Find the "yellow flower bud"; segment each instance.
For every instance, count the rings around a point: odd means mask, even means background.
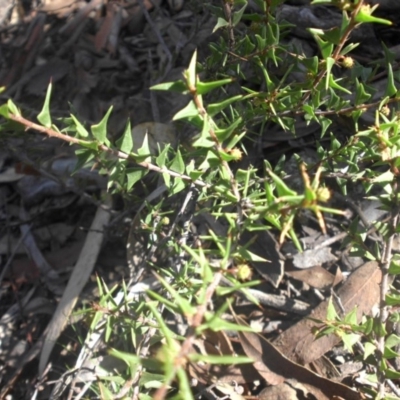
[[[161,221],[161,224],[164,226],[168,226],[170,224],[170,220],[169,217],[165,216],[164,216]]]
[[[235,161],[237,161],[241,160],[243,155],[242,151],[238,148],[234,148],[229,150],[229,154],[233,157]]]
[[[354,59],[351,57],[347,56],[342,58],[341,64],[344,68],[349,69],[353,68],[354,64]]]
[[[383,115],[388,116],[389,116],[390,112],[390,108],[386,105],[382,107],[381,110],[380,110]]]
[[[247,264],[244,263],[237,265],[237,279],[241,281],[243,281],[250,280],[252,276],[253,273],[251,267]]]
[[[318,201],[323,202],[327,202],[331,197],[331,191],[326,187],[321,187],[317,189],[317,197]]]

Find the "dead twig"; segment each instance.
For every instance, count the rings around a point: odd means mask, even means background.
[[[86,283],[94,267],[103,240],[104,228],[107,224],[110,218],[109,211],[99,207],[92,223],[91,229],[87,237],[79,258],[75,266],[63,295],[50,323],[49,324],[48,331],[42,351],[39,364],[39,373],[42,374],[46,366],[52,350],[57,339],[64,328],[67,324],[70,315],[81,291]]]

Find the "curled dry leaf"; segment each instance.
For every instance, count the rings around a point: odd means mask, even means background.
[[[8,168],[3,169],[1,173],[0,174],[0,183],[8,183],[17,181],[24,177],[24,174],[21,174],[16,171],[16,168],[12,167],[8,167]]]
[[[106,15],[102,23],[101,27],[98,31],[95,37],[95,47],[98,52],[105,48],[114,56],[116,52],[118,36],[121,28],[122,18],[122,7],[115,3],[108,3],[106,9]]]
[[[334,335],[324,336],[316,341],[311,329],[317,324],[309,319],[305,318],[285,331],[274,341],[274,345],[291,360],[303,365],[307,364],[317,359],[323,355],[334,346],[339,343],[340,339]],[[377,263],[372,261],[365,264],[352,273],[345,283],[338,289],[337,294],[341,300],[346,313],[350,311],[357,306],[357,317],[359,321],[364,314],[369,314],[373,306],[378,302],[379,296],[379,284],[381,280],[381,272]],[[310,315],[313,318],[322,320],[326,319],[327,314],[328,300],[326,300],[313,310]]]
[[[329,400],[336,396],[341,396],[348,400],[361,400],[362,398],[360,394],[341,384],[319,376],[306,368],[291,361],[281,353],[266,339],[260,335],[248,332],[239,332],[239,336],[243,349],[247,356],[251,357],[254,361],[253,365],[260,375],[271,385],[280,385],[291,380],[295,381],[310,394],[319,400]]]

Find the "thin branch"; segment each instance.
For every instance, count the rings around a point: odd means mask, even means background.
[[[391,261],[394,238],[399,219],[399,214],[398,203],[393,208],[391,213],[390,234],[385,245],[380,265],[382,272],[382,278],[380,288],[380,299],[379,308],[380,308],[378,320],[381,327],[385,328],[389,316],[389,312],[386,300],[386,296],[389,291],[390,282],[389,269]],[[385,362],[385,358],[384,356],[386,337],[383,333],[384,329],[380,329],[377,331],[382,332],[377,335],[377,365],[382,366]],[[385,394],[386,375],[382,368],[378,368],[378,393],[380,398],[383,398]],[[398,187],[397,182],[395,182],[392,187],[393,192],[397,201]]]
[[[342,108],[339,110],[315,110],[314,113],[317,116],[347,115],[348,115],[355,111],[361,110],[365,111],[372,108],[377,107],[383,102],[380,100],[375,102],[367,104],[363,104]],[[266,115],[258,116],[252,119],[252,123],[255,123],[259,121],[264,121],[271,117],[291,117],[302,116],[306,114],[306,111],[302,110],[284,110],[286,111],[278,112],[273,115]],[[395,97],[387,100],[386,104],[399,103],[400,99],[399,97]]]
[[[138,162],[133,154],[128,154],[118,150],[109,147],[103,144],[99,144],[98,149],[111,155],[119,159],[130,160],[142,167],[151,171],[163,174],[167,174],[175,178],[179,178],[189,182],[191,182],[200,187],[210,187],[210,185],[198,179],[194,180],[188,175],[180,174],[174,171],[164,168],[159,167],[151,163],[144,161]],[[79,139],[40,125],[28,120],[21,116],[9,113],[9,119],[19,123],[29,129],[33,129],[50,137],[54,137],[69,143],[86,147],[94,142],[91,141]]]
[[[337,61],[340,55],[341,50],[349,38],[352,31],[356,28],[358,24],[355,19],[361,8],[364,4],[364,0],[360,0],[356,7],[352,12],[350,17],[350,21],[341,38],[339,43],[336,47],[332,54],[332,58]],[[305,104],[311,95],[312,91],[317,88],[317,87],[324,77],[327,72],[324,68],[317,76],[313,82],[312,89],[305,94],[300,102],[299,107],[300,108]]]
[[[197,308],[196,314],[192,318],[190,325],[188,334],[185,340],[182,344],[180,351],[174,361],[175,371],[175,376],[177,371],[181,366],[185,364],[190,353],[192,351],[193,345],[197,336],[196,332],[196,328],[200,326],[204,318],[205,312],[206,314],[208,304],[210,303],[213,296],[215,292],[219,285],[222,278],[222,272],[219,271],[214,274],[213,280],[207,288],[205,294],[205,298],[202,304],[200,304]],[[154,400],[162,400],[166,397],[169,387],[167,383],[164,383],[156,392],[153,397]]]
[[[228,23],[229,41],[229,50],[232,51],[235,45],[235,38],[232,20],[232,6],[228,1],[222,0],[221,0],[223,12],[224,12],[225,18]]]

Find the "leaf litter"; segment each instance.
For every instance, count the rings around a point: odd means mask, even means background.
[[[11,30],[2,42],[5,61],[1,68],[0,85],[7,87],[6,95],[19,101],[34,115],[40,109],[49,82],[52,81],[55,87],[54,103],[52,105],[55,117],[68,117],[70,104],[77,117],[91,125],[99,121],[111,105],[115,105],[110,125],[115,139],[122,133],[128,117],[132,122],[135,147],[143,143],[145,131],[153,137],[150,146],[154,151],[158,141],[173,144],[176,132],[170,127],[171,117],[188,103],[184,96],[149,93],[149,87],[161,81],[171,81],[180,76],[196,46],[200,53],[207,54],[207,45],[216,21],[207,14],[196,16],[186,2],[169,0],[169,8],[174,11],[168,15],[160,12],[165,6],[160,1],[118,1],[111,4],[93,0],[88,2],[66,0],[42,1],[39,9],[32,3],[30,10],[18,17],[9,7],[2,9],[1,26],[12,26],[19,17],[20,29]],[[90,228],[90,220],[101,207],[86,194],[104,189],[104,179],[89,170],[80,170],[71,179],[70,173],[76,163],[72,150],[50,140],[45,145],[34,135],[25,143],[17,138],[5,152],[0,173],[1,217],[9,229],[0,238],[1,258],[17,265],[10,274],[2,275],[0,293],[4,306],[0,320],[1,356],[0,382],[9,382],[2,387],[0,398],[4,398],[8,391],[34,393],[34,385],[17,389],[17,382],[29,362],[41,356],[40,370],[44,372],[52,347],[49,342],[61,333],[72,307],[65,303],[76,302],[79,292],[70,297],[65,289],[66,279],[56,282],[56,276],[66,274],[73,275],[85,239],[91,238],[76,233],[78,227]],[[254,365],[217,368],[209,365],[193,365],[189,369],[191,376],[208,385],[217,378],[217,390],[237,399],[244,398],[231,384],[233,380],[247,387],[247,395],[253,393],[249,387],[256,380],[255,373],[270,386],[259,393],[259,400],[279,398],[285,394],[285,399],[297,399],[300,392],[304,398],[330,399],[333,395],[347,399],[362,399],[360,394],[337,382],[315,374],[304,366],[320,359],[338,343],[338,338],[330,336],[315,341],[310,331],[316,323],[302,316],[310,314],[313,318],[326,319],[327,299],[318,305],[307,285],[326,292],[333,287],[347,312],[357,305],[358,318],[369,313],[378,300],[379,268],[373,263],[364,264],[353,272],[337,290],[335,285],[344,278],[338,266],[336,274],[328,269],[339,264],[339,251],[332,245],[317,249],[311,248],[302,253],[285,252],[270,233],[249,235],[245,242],[254,241],[248,249],[260,257],[273,262],[253,262],[253,267],[265,281],[251,293],[256,297],[259,291],[259,308],[263,321],[283,321],[294,325],[283,332],[265,333],[271,340],[260,335],[242,331],[236,339],[222,332],[206,332],[198,341],[196,349],[208,354],[234,355],[243,351],[254,359]],[[331,9],[304,6],[300,0],[280,8],[280,18],[293,19],[297,26],[293,33],[304,48],[307,48],[310,25],[324,29],[336,25]],[[317,127],[299,120],[298,138],[282,131],[262,137],[264,155],[272,159],[283,151],[307,147],[307,141],[312,139]],[[368,27],[356,33],[362,36],[364,46],[372,55],[382,50],[375,32]],[[132,254],[137,265],[142,265],[144,247],[133,240]],[[52,232],[53,240],[44,239],[30,224],[36,223]],[[49,318],[37,318],[52,312],[58,294],[64,296],[50,326]],[[50,271],[54,271],[48,292],[34,282],[39,277],[45,281]],[[197,227],[210,229],[210,219],[200,215]],[[390,10],[399,5],[383,1],[382,10]],[[314,226],[310,215],[302,215],[305,226]],[[178,65],[171,55],[177,48],[181,59]],[[377,83],[377,96],[381,96],[385,82]],[[25,311],[32,324],[24,325],[21,321]],[[89,280],[90,269],[80,278],[83,284]],[[243,296],[236,307],[249,306]],[[22,242],[28,248],[29,259],[22,250]],[[297,298],[289,297],[285,284]],[[12,196],[24,201],[26,210]],[[32,271],[32,278],[26,279],[23,275]],[[18,296],[21,310],[12,297]],[[304,239],[313,237],[304,230]],[[181,134],[183,142],[191,135]],[[51,230],[56,222],[60,230]],[[90,253],[94,261],[99,255]],[[63,314],[63,321],[54,318]],[[366,112],[366,124],[371,116]],[[344,132],[339,123],[338,132]],[[96,247],[102,242],[98,237]]]

